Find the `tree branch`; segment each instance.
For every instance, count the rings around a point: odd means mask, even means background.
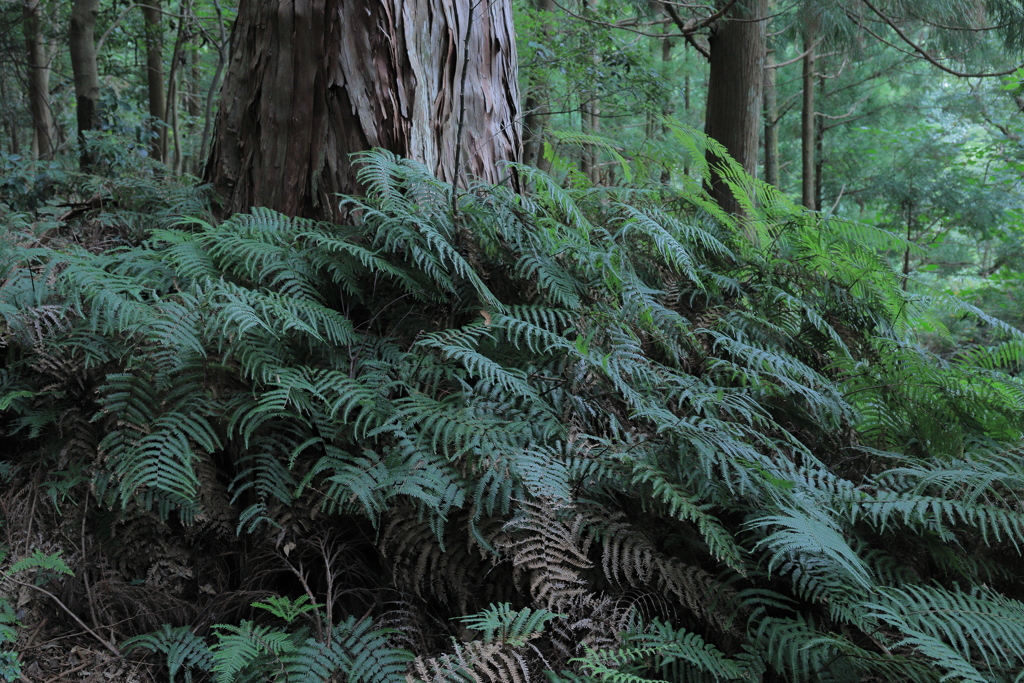
[[[926,60],[934,66],[947,73],[961,78],[982,77],[997,77],[1009,75],[1014,73],[1021,67],[1017,67],[1001,72],[987,72],[975,73],[961,72],[947,67],[916,43],[889,17],[873,5],[870,0],[860,0],[864,4],[898,35],[900,39],[912,48]]]

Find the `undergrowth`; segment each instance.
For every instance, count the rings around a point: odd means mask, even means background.
[[[926,296],[909,293],[879,253],[906,247],[898,235],[805,212],[730,164],[724,171],[747,210],[744,219],[724,215],[694,180],[675,190],[561,186],[533,168],[512,168],[532,190],[522,195],[487,185],[454,191],[414,163],[376,151],[360,158],[366,198],[344,198],[349,225],[318,223],[260,209],[216,223],[193,218],[150,230],[140,243],[94,253],[67,240],[38,240],[29,217],[10,213],[0,261],[3,361],[0,382],[6,463],[93,527],[110,585],[139,601],[180,599],[175,624],[124,617],[117,628],[133,652],[162,652],[172,679],[230,681],[397,680],[466,681],[1024,681],[1024,611],[1017,574],[1024,535],[1021,447],[1024,389],[1014,373],[1024,357],[1024,335],[958,301],[944,302],[985,325],[997,343],[938,357],[914,341],[916,328],[942,333]],[[178,572],[178,594],[154,578],[153,566],[189,565],[183,546],[232,560]],[[700,169],[706,139],[679,129]],[[111,596],[92,606],[113,625],[121,603]],[[263,576],[259,590],[236,577]]]

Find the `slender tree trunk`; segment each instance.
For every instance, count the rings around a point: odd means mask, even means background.
[[[599,109],[600,105],[596,93],[583,91],[585,99],[581,104],[581,128],[583,133],[597,135],[599,128]],[[598,176],[596,167],[597,157],[594,145],[584,143],[580,163],[580,171],[593,184],[597,184]],[[595,50],[590,56],[590,63],[596,68],[599,58]],[[591,8],[594,0],[583,0],[583,7],[587,14]]]
[[[661,59],[664,64],[671,62],[673,58],[673,39],[670,37],[664,37],[661,42]],[[663,138],[667,135],[668,129],[665,121],[673,112],[671,102],[667,100],[663,108],[662,113],[663,118],[660,132]],[[671,167],[667,164],[662,170],[660,179],[662,183],[668,185],[671,181]],[[669,33],[669,26],[666,24],[665,33]],[[688,100],[688,93],[686,97]]]
[[[85,133],[98,127],[99,80],[94,38],[94,33],[98,10],[99,0],[74,0],[70,19],[69,44],[75,89],[77,123],[80,149],[80,168],[87,171],[94,163],[92,155],[87,152],[85,142]]]
[[[802,155],[802,203],[808,209],[817,210],[817,193],[815,187],[815,121],[816,117],[815,104],[816,76],[816,26],[813,18],[807,18],[804,29],[804,48],[806,53],[803,60],[802,89],[801,143]]]
[[[163,58],[163,30],[160,0],[148,0],[142,7],[145,25],[145,40],[147,51],[147,76],[149,112],[154,121],[153,138],[151,145],[151,153],[153,158],[159,161],[163,160],[166,147],[166,130],[165,118],[167,107],[165,93]]]
[[[198,119],[202,114],[202,94],[200,90],[201,78],[200,58],[198,51],[194,49],[190,49],[186,52],[189,66],[188,89],[185,104],[186,110],[191,120],[191,126],[194,128]]]
[[[212,120],[213,102],[215,94],[219,88],[221,79],[228,57],[228,41],[225,18],[219,0],[212,0],[218,21],[219,41],[217,45],[218,53],[218,64],[206,96],[203,114],[203,128],[200,147],[200,163],[207,163],[207,152],[212,126]]]
[[[774,54],[774,50],[768,50],[766,54],[766,61],[764,75],[764,159],[765,181],[776,187],[780,187],[780,173],[778,139],[778,111],[776,85],[776,74]]]
[[[23,10],[23,23],[27,54],[27,66],[29,105],[33,123],[33,148],[40,159],[51,159],[55,150],[54,123],[50,104],[49,91],[50,68],[45,39],[42,34],[43,22],[40,0],[26,0]]]
[[[684,77],[683,86],[683,101],[684,119],[688,125],[691,121],[690,115],[692,108],[692,98],[691,77],[688,72]],[[684,176],[689,176],[691,169],[688,155],[684,155],[684,166],[683,170]],[[684,62],[689,60],[689,50],[684,50],[683,55]]]
[[[542,167],[550,166],[543,157],[544,137],[550,118],[550,85],[546,76],[542,76],[540,82],[533,83],[526,97],[523,124],[524,147],[523,158],[524,163]],[[553,0],[533,0],[532,6],[538,12],[541,23],[541,39],[544,44],[549,43],[551,30],[550,19],[555,7]]]
[[[824,119],[816,114],[814,122],[814,174],[815,210],[822,210],[823,184],[823,172],[824,148],[823,144],[825,131]],[[819,76],[818,91],[824,97],[826,81],[825,75]]]
[[[349,154],[377,147],[420,161],[443,181],[462,182],[467,174],[495,183],[507,180],[500,161],[520,159],[519,98],[511,0],[250,0],[241,0],[232,36],[230,65],[224,83],[213,148],[205,173],[229,212],[244,211],[257,204],[291,214],[328,218],[340,218],[336,195],[360,190]]]
[[[179,19],[167,80],[166,111],[164,117],[169,126],[169,134],[164,147],[164,157],[165,161],[170,159],[172,168],[175,173],[181,173],[183,169],[183,153],[182,149],[179,112],[180,108],[181,74],[185,65],[184,50],[190,34],[188,17],[191,11],[192,0],[180,0],[178,9]],[[174,145],[174,151],[173,158],[170,152],[170,144],[172,140]]]
[[[718,22],[709,38],[710,56],[710,69],[705,126],[705,133],[724,145],[729,154],[751,175],[756,175],[761,121],[766,37],[765,23],[767,0],[749,0],[744,3],[737,3],[726,17]],[[724,181],[713,169],[709,192],[727,212],[740,213],[741,207]],[[714,169],[718,158],[709,150],[708,159]]]
[[[599,102],[595,95],[581,106],[582,128],[583,133],[597,135],[600,129],[599,108]],[[584,144],[580,164],[580,170],[592,184],[597,184],[599,180],[597,168],[597,156],[595,146],[591,144]]]
[[[18,135],[18,129],[14,103],[7,90],[6,79],[4,74],[0,74],[0,99],[5,103],[4,112],[4,124],[8,128],[9,138],[9,153],[13,155],[20,155],[20,141]]]

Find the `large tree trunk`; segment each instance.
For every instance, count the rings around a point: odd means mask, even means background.
[[[147,52],[147,76],[149,112],[153,120],[154,128],[152,132],[154,136],[151,146],[151,154],[157,161],[163,161],[166,147],[166,124],[164,123],[167,109],[164,87],[163,46],[163,32],[160,0],[148,0],[148,3],[142,6],[145,25],[145,40]]]
[[[749,0],[736,4],[725,18],[718,22],[709,38],[710,56],[710,68],[705,125],[705,133],[724,145],[729,154],[752,176],[756,176],[760,134],[766,40],[766,0]],[[713,171],[709,192],[727,212],[740,213],[741,207],[723,180]],[[708,159],[714,169],[717,162],[715,155],[709,151]]]
[[[86,150],[84,133],[98,127],[98,117],[99,81],[94,36],[99,0],[74,0],[70,19],[69,44],[75,89],[77,123],[80,148],[80,167],[87,171],[93,164],[92,156]]]
[[[359,191],[349,154],[378,147],[421,161],[443,181],[458,182],[468,174],[496,184],[504,179],[501,161],[521,158],[516,54],[510,0],[242,0],[233,32],[230,65],[225,80],[214,145],[204,174],[223,199],[226,212],[244,211],[257,204],[290,214],[327,218],[339,217],[336,194]]]
[[[24,34],[26,41],[29,103],[33,124],[33,148],[40,159],[52,159],[55,145],[54,122],[50,106],[49,91],[50,68],[46,42],[43,36],[43,19],[39,0],[26,0],[23,10]]]

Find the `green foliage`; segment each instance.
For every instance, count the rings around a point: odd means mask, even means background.
[[[543,609],[525,608],[517,611],[511,609],[509,602],[492,606],[477,614],[458,617],[467,628],[482,632],[484,643],[499,641],[516,645],[521,645],[541,632],[545,623],[553,619],[565,617]]]
[[[315,603],[308,603],[309,599],[309,595],[304,595],[295,600],[282,596],[270,596],[265,603],[259,601],[252,603],[252,607],[254,607],[266,610],[275,616],[284,620],[289,623],[293,621],[303,614],[315,611],[322,606]]]
[[[193,672],[210,673],[218,683],[240,683],[244,681],[271,681],[299,683],[334,680],[335,675],[345,680],[372,683],[391,683],[403,680],[406,666],[411,657],[406,651],[388,647],[387,631],[373,630],[370,620],[357,621],[351,618],[333,627],[324,642],[308,636],[306,628],[290,631],[243,621],[238,625],[216,624],[211,647],[187,628],[164,626],[160,631],[133,638],[123,644],[126,651],[139,648],[167,654],[168,677],[173,681],[180,670],[187,681],[193,680]]]
[[[11,576],[35,573],[37,585],[46,582],[48,574],[72,575],[72,571],[58,553],[47,554],[38,549],[33,550],[32,554],[9,564],[6,568],[2,568],[8,558],[8,549],[0,544],[0,586]],[[22,626],[14,608],[5,596],[0,595],[0,681],[17,681],[22,677],[18,651],[7,649],[16,643],[18,636],[17,629]]]
[[[34,549],[32,554],[13,563],[7,571],[8,574],[16,574],[35,570],[36,571],[47,572],[68,575],[72,575],[72,572],[65,562],[60,556],[60,553],[47,554],[38,549]]]
[[[202,671],[210,671],[213,666],[213,655],[205,642],[186,627],[173,627],[165,624],[160,631],[131,638],[122,644],[123,651],[127,653],[137,648],[141,648],[154,652],[166,653],[166,663],[170,680],[175,682],[178,671],[184,671],[184,677],[187,682],[192,682],[192,669],[196,668]]]
[[[0,598],[0,680],[7,681],[17,681],[21,676],[21,667],[17,651],[6,649],[17,640],[17,630],[21,625],[14,610],[7,600]]]
[[[927,298],[905,291],[883,252],[908,247],[906,239],[867,226],[808,214],[725,160],[720,170],[749,212],[743,219],[723,214],[694,180],[677,192],[561,185],[534,168],[512,167],[532,192],[521,195],[490,186],[453,190],[418,165],[378,151],[359,158],[367,197],[343,199],[351,225],[324,224],[258,209],[215,224],[198,219],[155,227],[143,243],[95,254],[68,243],[8,249],[0,300],[5,358],[0,377],[3,428],[70,481],[88,478],[91,496],[126,518],[146,512],[192,525],[223,509],[252,542],[277,547],[287,535],[324,523],[366,544],[373,599],[357,608],[312,583],[303,598],[270,597],[204,637],[184,625],[135,638],[128,645],[165,654],[170,675],[203,673],[218,681],[395,680],[531,680],[545,673],[563,680],[940,680],[1012,680],[1021,665],[1020,591],[1013,579],[1022,545],[1020,438],[1024,432],[1024,384],[1010,371],[1024,362],[1024,334],[963,303],[950,303],[984,327],[993,343],[936,356],[914,336],[922,319],[941,333]],[[672,131],[699,176],[710,174],[703,152],[716,144],[678,125]],[[76,446],[55,446],[49,434],[78,429]],[[310,565],[287,560],[304,581]]]

